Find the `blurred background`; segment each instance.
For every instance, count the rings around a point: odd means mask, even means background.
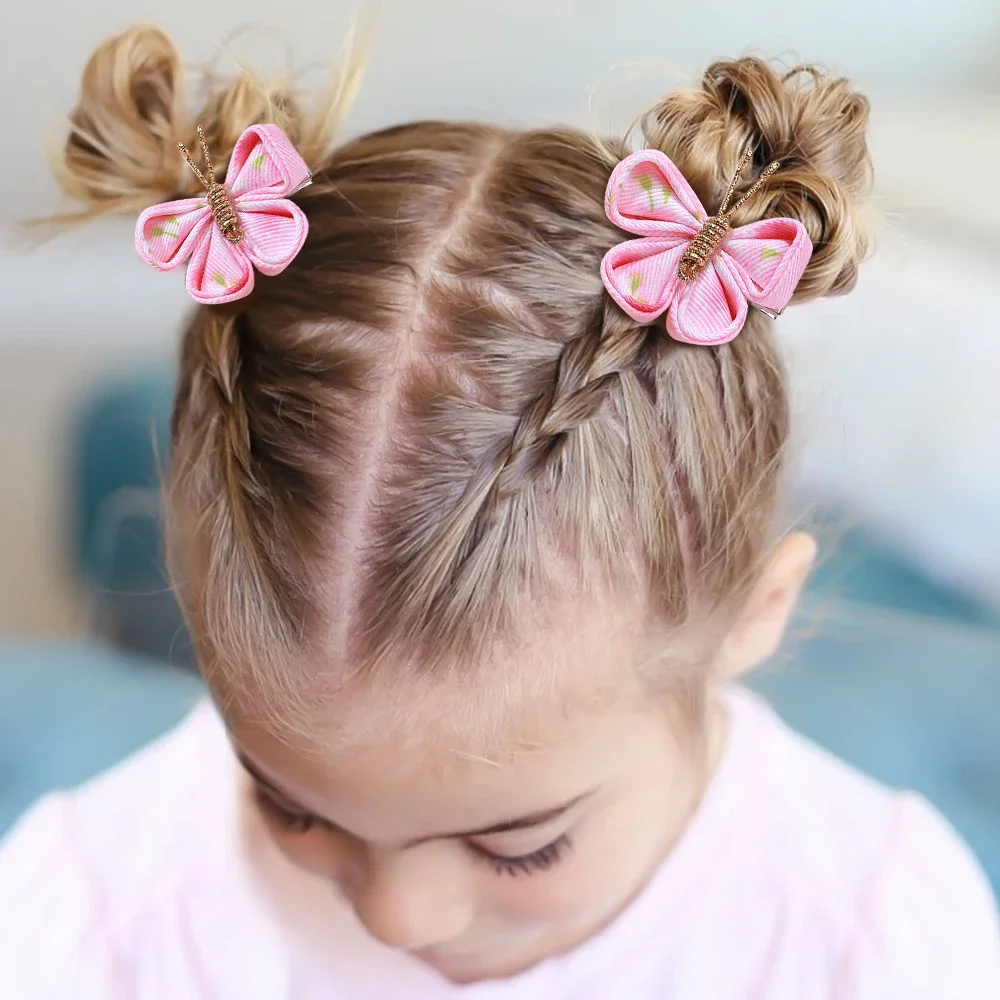
[[[687,4],[632,0],[627,17],[593,0],[509,0],[501,5],[468,0],[384,0],[369,72],[346,131],[350,134],[417,117],[483,118],[522,124],[563,121],[619,133],[656,94],[693,78],[712,58],[749,52],[821,63],[853,77],[872,98],[877,189],[871,212],[880,247],[851,296],[788,312],[778,326],[792,373],[798,434],[791,472],[791,515],[817,527],[825,554],[783,655],[754,681],[790,720],[825,745],[889,783],[919,788],[962,831],[1000,889],[1000,198],[994,180],[1000,156],[1000,8],[994,0],[786,2],[710,0]],[[95,45],[134,20],[151,19],[170,31],[192,64],[249,62],[268,71],[297,66],[306,85],[319,84],[347,34],[356,6],[310,0],[154,3],[144,0],[9,5],[0,32],[0,84],[7,95],[0,190],[0,629],[0,832],[42,791],[90,776],[174,723],[200,694],[186,638],[162,571],[158,483],[164,465],[175,347],[188,302],[180,275],[160,276],[144,267],[133,252],[130,220],[112,220],[32,248],[17,222],[64,208],[49,174],[45,149],[59,143],[84,63]]]

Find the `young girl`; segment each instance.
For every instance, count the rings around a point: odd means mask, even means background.
[[[331,106],[307,120],[294,94],[233,83],[189,116],[178,97],[179,59],[162,33],[144,26],[102,45],[88,66],[65,155],[65,185],[94,212],[140,213],[136,243],[145,260],[165,270],[187,260],[187,286],[200,304],[184,334],[167,500],[175,577],[212,697],[166,738],[82,790],[48,796],[21,821],[0,853],[0,992],[4,997],[469,1000],[1000,998],[1000,948],[994,899],[969,853],[923,799],[886,790],[804,741],[732,680],[773,654],[814,555],[811,539],[793,533],[768,549],[787,433],[787,393],[769,312],[851,288],[869,243],[859,212],[870,181],[866,101],[844,81],[804,66],[785,73],[756,58],[714,63],[696,87],[666,95],[642,118],[642,153],[565,127],[516,132],[484,124],[422,122],[394,127],[330,149],[327,134],[355,80],[349,69]]]

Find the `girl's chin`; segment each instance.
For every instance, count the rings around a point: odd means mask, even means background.
[[[515,952],[505,952],[501,955],[498,951],[452,951],[445,947],[438,948],[432,947],[413,952],[414,956],[454,983],[463,984],[485,980],[506,978],[527,970],[536,960],[519,960]]]

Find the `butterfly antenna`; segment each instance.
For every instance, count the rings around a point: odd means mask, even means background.
[[[748,191],[730,208],[726,210],[725,206],[731,196],[732,188],[726,199],[722,210],[720,210],[720,215],[725,215],[727,219],[753,197],[760,189],[770,176],[778,170],[780,166],[780,161],[772,161],[762,172],[758,179]]]
[[[726,213],[729,202],[732,197],[739,182],[739,178],[753,154],[753,149],[752,145],[748,145],[744,152],[734,173],[723,201],[719,209],[717,214],[721,216]]]
[[[181,141],[177,141],[177,146],[188,165],[206,189],[211,189],[215,182],[214,171],[202,125],[197,128],[198,138],[202,149],[209,177],[205,176],[193,160],[185,144]]]

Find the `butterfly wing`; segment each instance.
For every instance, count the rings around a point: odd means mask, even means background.
[[[737,229],[728,234],[719,253],[748,300],[755,305],[775,314],[780,313],[788,303],[811,257],[813,246],[804,227],[796,220],[784,218],[762,220]]]
[[[704,208],[685,178],[669,158],[660,151],[647,149],[631,154],[617,165],[607,185],[605,207],[609,219],[620,228],[641,236],[685,236],[689,239],[695,236],[706,218]]]
[[[644,238],[624,242],[610,249],[601,263],[602,279],[610,294],[626,313],[638,322],[649,323],[670,307],[678,290],[677,268],[684,250],[697,233],[705,216],[703,207],[686,180],[670,159],[660,151],[647,149],[631,154],[617,165],[607,185],[605,207],[608,218],[618,227]]]
[[[290,200],[284,199],[267,200],[242,200],[237,203],[238,214],[245,238],[240,245],[253,265],[265,275],[275,275],[283,271],[299,252],[308,233],[308,222],[302,210]]]
[[[666,316],[666,328],[671,338],[686,343],[704,345],[715,345],[729,342],[741,331],[746,319],[748,306],[747,298],[724,260],[715,258],[698,272],[692,282],[680,282],[674,301]]]
[[[211,212],[205,199],[192,198],[158,204],[142,212],[136,224],[135,247],[141,258],[157,270],[171,270],[186,261],[213,221]]]
[[[213,219],[194,249],[186,274],[186,286],[189,293],[195,300],[203,304],[220,304],[244,297],[252,291],[254,284],[253,268],[242,244],[231,244],[223,236]]]
[[[282,130],[274,124],[258,124],[250,127],[242,134],[234,149],[227,172],[227,185],[232,196],[238,202],[248,196],[271,200],[287,197],[310,182],[311,175],[307,166]]]
[[[237,141],[227,175],[232,178],[230,189],[244,234],[244,240],[240,246],[254,266],[266,275],[276,275],[286,267],[301,249],[308,232],[308,224],[303,211],[286,197],[310,182],[311,176],[307,166],[280,128],[274,125],[251,125]]]
[[[680,259],[690,240],[690,236],[674,234],[660,237],[649,237],[623,242],[607,252],[601,263],[602,279],[610,295],[629,316],[640,323],[650,323],[669,308],[681,283],[677,275]]]

